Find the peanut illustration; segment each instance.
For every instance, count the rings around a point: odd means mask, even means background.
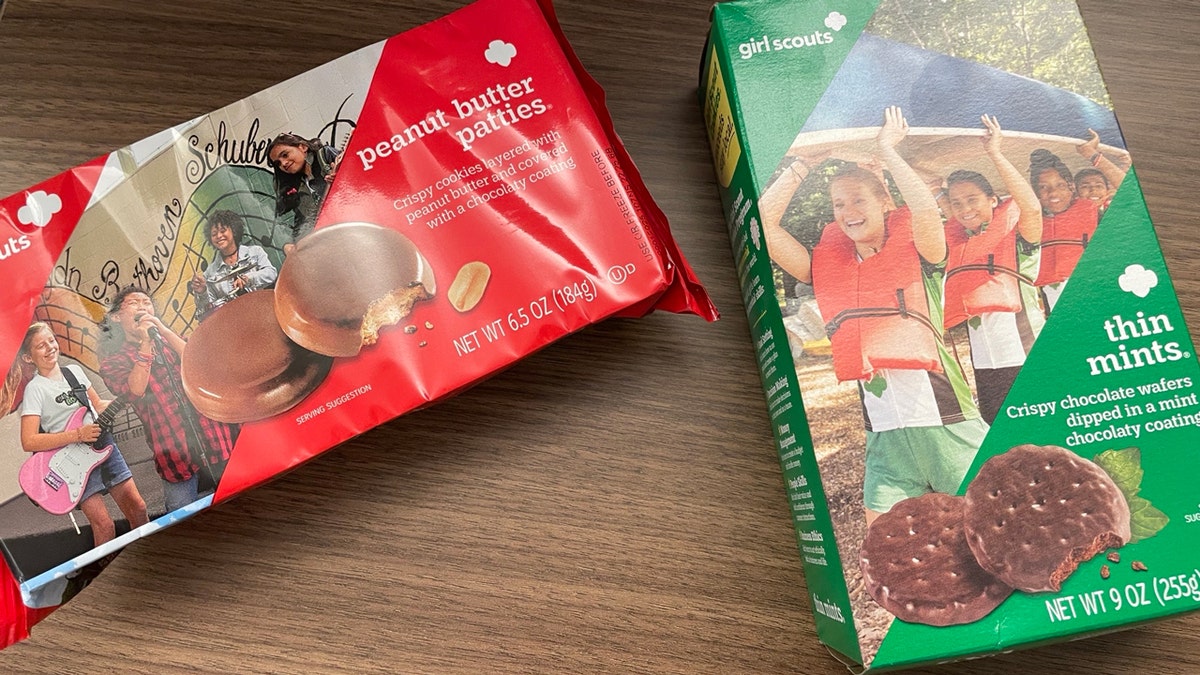
[[[448,298],[452,306],[460,313],[468,312],[478,304],[489,282],[491,273],[490,267],[486,263],[475,261],[466,264],[459,270],[448,291]]]

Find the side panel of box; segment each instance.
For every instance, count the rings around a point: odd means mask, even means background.
[[[819,638],[833,649],[860,663],[861,658],[842,566],[793,363],[794,355],[776,297],[773,269],[768,258],[757,205],[758,191],[750,169],[749,150],[743,141],[737,107],[718,23],[714,23],[701,72],[701,97],[735,261],[785,483]]]

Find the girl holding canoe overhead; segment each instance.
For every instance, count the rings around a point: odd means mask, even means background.
[[[980,409],[984,420],[991,425],[1045,321],[1034,280],[1037,275],[1038,258],[1029,254],[1042,240],[1042,208],[1031,186],[1002,152],[1002,130],[996,118],[985,115],[980,119],[987,131],[984,140],[985,151],[1004,184],[1009,196],[1001,198],[986,177],[974,171],[956,170],[946,178],[946,188],[936,194],[947,220],[945,228],[948,251],[945,281],[945,307],[944,326],[947,330],[966,321]]]
[[[1046,149],[1038,149],[1031,154],[1029,173],[1031,183],[1043,210],[1043,230],[1041,260],[1036,284],[1044,292],[1048,311],[1052,311],[1078,261],[1095,232],[1103,206],[1107,205],[1107,200],[1093,200],[1080,197],[1071,171],[1058,156]],[[1110,186],[1119,186],[1126,174],[1099,152],[1099,139],[1093,130],[1090,139],[1079,146],[1080,155],[1088,155],[1094,167],[1103,172]]]
[[[901,500],[930,492],[956,493],[989,427],[981,419],[964,375],[942,342],[942,275],[947,253],[945,232],[938,207],[927,186],[895,149],[909,130],[900,108],[890,107],[876,139],[877,152],[906,204],[893,209],[886,187],[874,173],[855,166],[844,167],[828,180],[833,216],[811,253],[781,226],[782,216],[808,171],[800,161],[788,166],[765,192],[759,203],[769,254],[778,265],[802,282],[811,283],[832,347],[834,374],[839,381],[854,381],[858,385],[866,428],[865,504],[867,524]]]

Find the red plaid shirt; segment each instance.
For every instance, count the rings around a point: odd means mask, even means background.
[[[140,346],[127,341],[119,351],[103,359],[100,365],[100,374],[113,394],[125,397],[142,421],[149,445],[153,452],[157,471],[164,480],[174,483],[188,480],[203,469],[198,457],[189,452],[186,415],[194,422],[204,447],[194,449],[203,453],[209,465],[223,465],[228,459],[239,427],[212,420],[198,413],[184,395],[180,373],[180,357],[168,348],[162,348],[163,364],[156,360],[151,364],[150,375],[144,394],[140,397],[131,397],[128,382]]]

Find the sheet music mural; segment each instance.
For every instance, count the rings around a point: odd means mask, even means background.
[[[246,223],[240,244],[261,247],[276,270],[283,264],[283,245],[293,239],[293,213],[277,215],[275,178],[267,151],[272,138],[285,132],[320,141],[340,153],[352,134],[381,52],[381,45],[373,45],[209,114],[113,153],[108,159],[108,172],[59,258],[34,310],[32,321],[47,322],[56,337],[64,363],[79,363],[104,398],[112,398],[99,373],[101,359],[121,347],[124,333],[105,319],[117,290],[133,284],[151,297],[163,324],[186,340],[203,316],[188,283],[221,256],[205,236],[207,220],[217,211],[231,211]],[[18,411],[22,394],[33,373],[18,360],[5,366],[7,375],[0,390],[0,473],[0,509],[30,509],[15,478],[22,458]],[[77,535],[69,518],[61,517],[39,519],[41,531],[29,531],[29,519],[0,517],[0,538],[10,543],[47,537],[90,539],[86,532]],[[130,467],[153,464],[140,419],[129,409],[117,417],[112,430]],[[163,497],[157,480],[138,481],[152,518],[163,515]],[[12,560],[25,580],[45,570],[38,560]],[[19,558],[20,545],[9,545],[9,558]]]

